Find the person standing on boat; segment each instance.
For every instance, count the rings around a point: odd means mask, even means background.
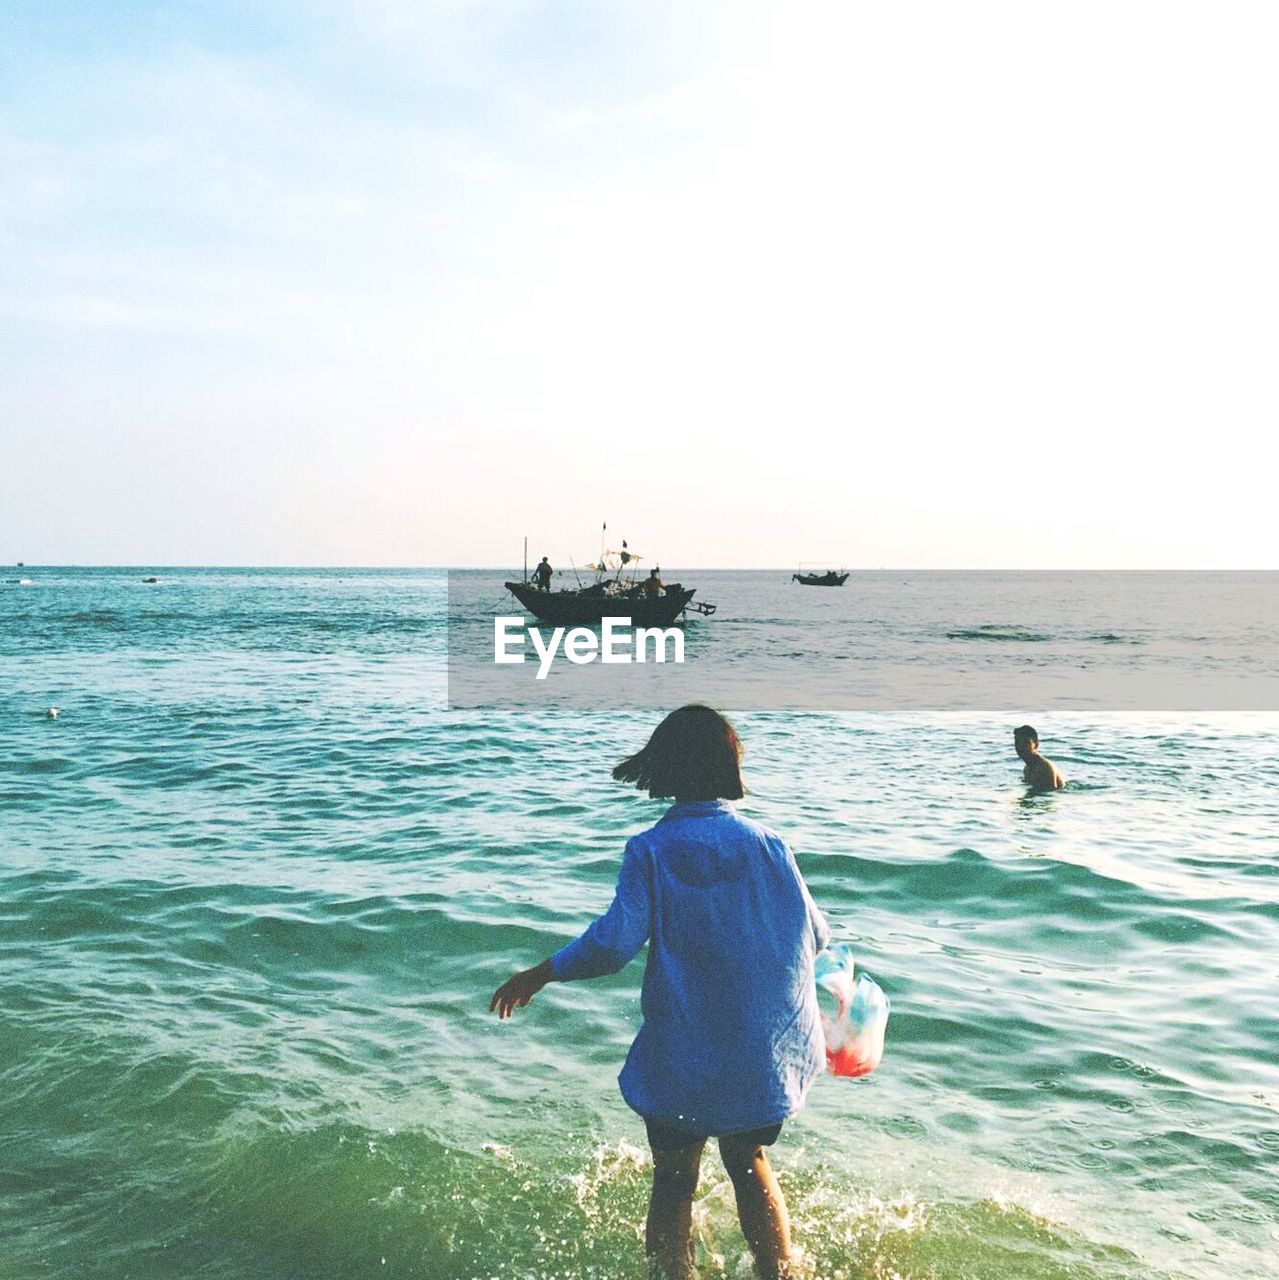
[[[541,561],[535,568],[534,573],[539,590],[549,591],[553,572],[547,557],[543,556]]]
[[[642,589],[647,599],[655,599],[663,594],[664,586],[660,578],[660,568],[655,568],[651,570],[649,578],[642,583]]]

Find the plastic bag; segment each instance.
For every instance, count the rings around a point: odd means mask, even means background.
[[[856,975],[852,949],[845,944],[825,950],[816,957],[815,977],[818,987],[830,994],[837,1003],[837,1012],[833,1018],[823,1009],[821,1019],[826,1042],[826,1053],[829,1070],[836,1075],[856,1078],[871,1073],[882,1059],[885,1033],[890,1008],[888,999],[879,986],[865,974]]]

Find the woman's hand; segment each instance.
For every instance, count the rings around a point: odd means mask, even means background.
[[[549,958],[533,968],[516,973],[498,988],[491,999],[490,1012],[496,1011],[500,1019],[509,1018],[515,1009],[524,1007],[553,978]]]

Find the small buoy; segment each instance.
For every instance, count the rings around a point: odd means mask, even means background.
[[[52,720],[57,718],[59,715],[59,709],[55,707],[50,707],[46,714],[46,719]]]

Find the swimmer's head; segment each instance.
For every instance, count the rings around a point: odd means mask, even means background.
[[[1024,760],[1037,753],[1039,743],[1039,739],[1036,729],[1029,725],[1022,725],[1014,730],[1014,745],[1017,756]]]
[[[668,715],[656,728],[645,747],[615,767],[613,777],[648,791],[650,797],[673,797],[679,802],[740,799],[745,794],[740,772],[741,745],[733,726],[722,714],[707,706],[692,703]]]

